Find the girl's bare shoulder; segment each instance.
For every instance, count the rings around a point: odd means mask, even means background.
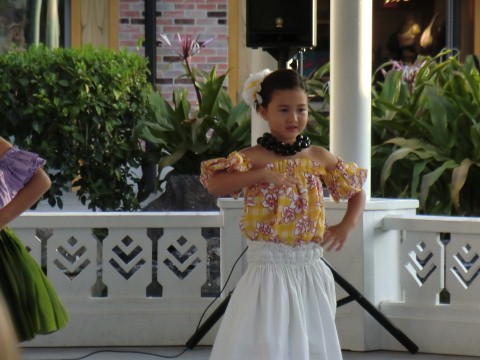
[[[273,153],[258,145],[256,145],[242,150],[239,152],[241,153],[250,160],[254,168],[258,168],[266,166],[269,163],[276,159],[272,154]]]
[[[0,137],[0,159],[12,146],[12,145],[4,139]]]
[[[328,150],[321,146],[313,145],[308,149],[309,151],[309,158],[318,162],[323,166],[328,169],[333,169],[336,165],[338,160],[337,157]]]

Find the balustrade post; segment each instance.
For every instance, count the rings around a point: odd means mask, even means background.
[[[382,219],[388,215],[394,215],[415,214],[418,204],[418,200],[369,199],[366,203],[364,212],[360,221],[341,251],[337,252],[327,252],[323,255],[335,269],[374,305],[378,307],[381,301],[401,301],[402,297],[399,268],[400,254],[400,230],[383,231],[382,226]],[[390,334],[358,304],[353,302],[337,309],[336,322],[342,348],[358,351],[378,350],[382,348],[382,337]],[[335,203],[331,200],[326,200],[326,215],[328,224],[337,224],[341,219],[346,210],[347,202]],[[337,286],[337,300],[345,297],[346,293]]]
[[[221,277],[220,286],[222,289],[231,271],[234,264],[246,246],[246,242],[241,233],[239,227],[239,222],[243,212],[243,199],[220,198],[217,203],[223,218],[223,224],[220,231],[220,251]],[[246,266],[246,258],[244,255],[238,262],[222,295],[225,296],[234,289]]]

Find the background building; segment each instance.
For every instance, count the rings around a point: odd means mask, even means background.
[[[52,47],[60,46],[73,47],[90,44],[118,49],[126,48],[144,55],[142,42],[145,38],[145,8],[147,0],[0,0],[0,52],[14,48],[21,49],[31,44],[40,42]],[[393,59],[409,62],[414,61],[417,55],[431,55],[446,47],[459,49],[462,55],[480,52],[480,16],[480,0],[373,0],[373,28],[372,51],[374,68],[386,60]],[[200,42],[212,38],[216,39],[192,59],[192,65],[209,70],[215,65],[220,74],[230,69],[228,85],[231,96],[236,96],[244,79],[248,75],[254,55],[245,46],[245,0],[164,0],[155,2],[155,23],[157,36],[163,33],[173,39],[176,33],[198,35]],[[317,46],[305,52],[300,59],[306,75],[329,60],[330,40],[330,0],[317,0]],[[187,80],[178,78],[184,71],[174,52],[157,42],[155,82],[164,94],[170,94],[174,88],[185,86]]]

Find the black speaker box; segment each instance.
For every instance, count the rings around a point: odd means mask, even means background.
[[[246,43],[247,47],[256,48],[310,48],[316,46],[317,38],[317,0],[247,0],[246,5]]]

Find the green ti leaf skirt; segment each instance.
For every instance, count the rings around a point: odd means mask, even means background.
[[[18,340],[23,341],[30,340],[38,334],[46,334],[51,333],[65,326],[68,321],[68,316],[52,285],[39,266],[12,230],[7,227],[0,231],[0,292],[4,297],[13,322],[16,329]]]

